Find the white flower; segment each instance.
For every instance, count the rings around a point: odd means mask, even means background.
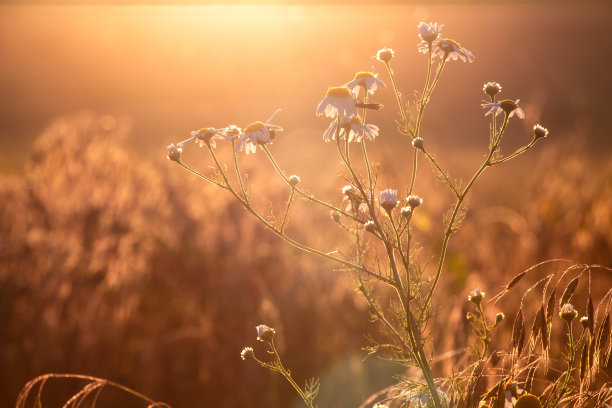
[[[257,337],[258,335],[257,340],[262,341],[271,341],[273,338],[275,334],[275,329],[269,327],[265,325],[259,325],[256,327]]]
[[[244,149],[247,154],[256,152],[256,148],[258,144],[262,145],[272,141],[275,137],[277,131],[282,131],[283,129],[276,125],[260,122],[255,122],[244,129],[244,133],[240,139],[236,147],[235,154]]]
[[[389,212],[398,204],[397,195],[397,190],[391,189],[385,189],[380,192],[379,196],[379,200],[380,204],[385,210]]]
[[[485,103],[481,104],[482,108],[489,109],[485,115],[486,116],[493,113],[497,116],[499,113],[504,112],[511,117],[516,113],[516,114],[520,119],[524,119],[525,115],[523,110],[518,106],[519,100],[517,99],[516,101],[510,100],[503,100],[499,102],[495,103]]]
[[[329,117],[334,118],[338,116],[343,117],[349,117],[356,116],[357,112],[351,91],[345,86],[339,87],[329,87],[325,98],[319,104],[316,111],[317,116],[320,116],[324,114]]]
[[[373,94],[379,86],[384,89],[386,86],[382,81],[378,79],[376,74],[369,72],[357,72],[354,79],[346,84],[346,85],[356,99],[359,93],[360,87],[363,87],[369,94]]]
[[[222,133],[221,134],[225,140],[231,141],[232,139],[239,138],[243,135],[242,129],[238,127],[235,125],[229,125],[228,127],[224,128]]]
[[[180,160],[182,148],[178,148],[177,146],[172,143],[167,148],[168,152],[167,154],[167,158],[172,161],[180,162]]]
[[[428,24],[424,22],[420,22],[418,26],[419,34],[422,40],[430,43],[437,39],[439,35],[441,29],[443,28],[444,24],[432,23]]]
[[[432,23],[428,24],[424,22],[420,22],[419,26],[418,24],[419,35],[422,40],[418,45],[418,51],[426,54],[432,50],[434,44],[437,44],[439,36],[440,31],[445,24]]]
[[[362,124],[359,116],[356,116],[349,119],[345,117],[341,117],[340,121],[341,123],[341,127],[339,133],[340,139],[345,139],[348,130],[348,141],[360,142],[364,137],[368,140],[373,140],[379,135],[379,129],[376,125],[368,124]],[[323,139],[326,143],[336,139],[337,127],[337,120],[331,122],[323,135]]]
[[[461,46],[460,43],[450,39],[439,39],[436,44],[436,48],[434,52],[434,56],[440,55],[443,60],[450,59],[456,60],[460,59],[465,62],[473,62],[475,59],[474,55],[467,49]]]

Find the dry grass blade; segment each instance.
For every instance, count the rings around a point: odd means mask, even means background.
[[[592,298],[589,294],[589,296],[587,304],[587,308],[588,328],[591,336],[593,335],[594,329],[594,308],[592,300]]]
[[[506,291],[510,290],[510,289],[518,283],[527,272],[528,271],[524,271],[513,277],[511,281],[506,285],[505,290]]]
[[[560,306],[561,306],[567,303],[571,298],[577,286],[580,276],[579,276],[575,278],[568,284],[568,285],[562,295],[560,301]]]
[[[511,339],[512,354],[514,362],[521,356],[525,338],[524,319],[522,309],[520,309],[515,319],[513,327],[512,340]]]
[[[529,345],[530,350],[534,349],[537,342],[538,336],[542,333],[541,330],[542,325],[545,324],[544,310],[542,305],[536,314],[533,321],[530,338]]]
[[[550,360],[549,355],[550,357],[550,333],[546,319],[544,315],[544,311],[542,307],[541,312],[541,316],[540,321],[541,325],[540,330],[543,354],[544,371],[547,372],[548,370]]]
[[[587,389],[588,387],[588,379],[584,379],[588,369],[588,358],[587,360],[588,352],[588,344],[584,344],[581,355],[580,364],[580,386],[581,390],[583,389]]]

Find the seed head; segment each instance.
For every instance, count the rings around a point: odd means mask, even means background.
[[[578,314],[578,313],[572,304],[568,303],[565,303],[561,308],[559,313],[560,317],[568,322],[568,323],[572,321]]]
[[[483,86],[483,90],[486,94],[492,98],[496,95],[501,91],[502,87],[499,83],[493,82],[488,82]]]
[[[275,329],[269,327],[265,325],[260,325],[256,327],[257,337],[258,335],[257,340],[270,342],[273,340],[275,333]]]
[[[242,360],[253,359],[255,358],[254,353],[254,351],[252,347],[246,347],[242,350],[241,355]]]
[[[485,295],[485,292],[483,292],[479,289],[478,288],[471,291],[469,297],[468,295],[468,300],[472,302],[477,305],[480,305]]]
[[[174,161],[178,163],[180,162],[181,154],[181,149],[176,146],[176,145],[172,143],[167,148],[168,152],[167,154],[167,158],[172,161]]]
[[[376,59],[382,62],[387,63],[393,58],[395,53],[392,49],[388,48],[385,47],[377,52]]]
[[[289,178],[289,184],[293,187],[294,187],[301,181],[299,177],[296,175],[291,175]]]
[[[375,223],[373,221],[369,221],[364,224],[364,228],[367,232],[374,233],[375,233],[376,229]]]
[[[407,199],[408,205],[414,209],[419,206],[423,203],[423,199],[421,198],[417,195],[411,195],[407,197]]]
[[[538,124],[536,125],[535,125],[533,129],[534,131],[534,138],[536,139],[548,137],[547,136],[549,132],[548,129],[545,128]]]
[[[424,147],[423,140],[421,137],[417,137],[412,140],[412,146],[417,149],[424,151]]]

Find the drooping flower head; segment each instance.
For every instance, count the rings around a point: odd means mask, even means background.
[[[338,133],[341,140],[344,140],[348,133],[348,142],[361,142],[362,139],[373,140],[379,135],[379,129],[376,125],[370,124],[363,124],[359,116],[349,118],[343,117],[339,120],[341,124],[339,133],[337,132],[338,126],[337,121],[333,121],[325,131],[323,135],[323,139],[326,143],[336,139],[336,133]]]
[[[433,56],[440,55],[443,60],[450,59],[455,60],[460,59],[465,62],[473,62],[475,59],[474,55],[469,50],[462,46],[457,42],[451,39],[441,38],[436,44],[436,49]]]
[[[258,121],[251,124],[244,129],[244,133],[236,146],[235,154],[244,149],[247,154],[256,152],[257,145],[263,145],[272,141],[275,137],[277,131],[282,131],[283,129],[279,126]]]
[[[486,116],[489,114],[493,113],[497,116],[499,113],[504,112],[511,117],[516,113],[516,114],[520,119],[524,119],[525,115],[523,110],[518,106],[519,100],[517,99],[516,101],[510,100],[503,100],[499,102],[495,103],[485,103],[481,104],[481,108],[489,109],[485,115]]]
[[[377,74],[370,72],[358,72],[353,80],[347,83],[346,85],[356,99],[358,95],[360,87],[363,87],[366,92],[373,94],[377,90],[378,86],[385,88],[386,86],[381,80],[377,78]]]
[[[214,148],[216,147],[215,139],[225,140],[224,133],[227,130],[224,128],[220,129],[216,129],[212,127],[207,127],[191,132],[191,138],[179,143],[179,147],[183,147],[191,142],[195,140],[199,145],[201,147],[207,144]]]
[[[397,196],[397,190],[391,189],[385,189],[380,192],[379,197],[379,203],[388,213],[396,207],[398,203]]]
[[[389,48],[384,47],[384,48],[379,50],[376,55],[376,59],[382,62],[387,63],[393,58],[395,54],[393,50]]]
[[[443,28],[444,24],[432,23],[431,22],[428,24],[424,22],[420,22],[418,26],[419,34],[422,40],[431,43],[438,38],[441,29]]]
[[[357,111],[355,105],[352,94],[347,86],[343,86],[339,87],[329,87],[325,97],[318,106],[316,112],[317,116],[325,115],[325,116],[333,118],[340,117],[352,117],[357,115]]]

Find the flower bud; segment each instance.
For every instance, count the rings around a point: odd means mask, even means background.
[[[335,210],[331,210],[330,213],[330,217],[336,222],[340,222],[340,214],[339,212]]]
[[[417,137],[412,140],[412,146],[417,149],[424,151],[424,147],[423,140],[421,137]]]
[[[499,324],[505,317],[504,313],[500,313],[502,312],[496,314],[495,325]]]
[[[256,327],[257,335],[257,340],[270,342],[273,340],[275,333],[275,329],[269,327],[265,325],[260,325]]]
[[[412,207],[408,206],[401,208],[400,212],[403,217],[410,218],[412,215],[413,211]]]
[[[580,318],[580,322],[584,330],[585,329],[588,327],[589,327],[589,318],[586,316],[584,316]]]
[[[300,179],[297,175],[291,175],[289,178],[289,184],[292,186],[290,187],[294,187],[301,181]]]
[[[565,303],[561,308],[559,313],[560,317],[568,322],[568,323],[572,321],[578,314],[578,313],[572,304],[568,303]]]
[[[483,292],[479,289],[478,288],[471,291],[469,297],[468,295],[468,300],[472,302],[477,305],[477,306],[481,304],[482,300],[485,295],[485,292]]]
[[[374,222],[373,221],[369,221],[364,224],[364,228],[367,232],[374,233],[375,233],[376,229],[376,226]]]
[[[422,198],[421,198],[417,195],[411,195],[407,197],[407,199],[408,205],[414,209],[422,204],[423,200]]]
[[[533,129],[534,131],[534,138],[536,139],[543,138],[547,136],[549,132],[548,129],[545,128],[538,124],[536,125],[535,125]]]
[[[241,355],[242,360],[253,359],[255,358],[254,353],[254,351],[252,347],[246,347],[242,350]]]
[[[469,311],[466,315],[466,319],[469,321],[472,321],[476,319],[476,316],[470,312]]]
[[[176,145],[172,143],[167,148],[168,152],[167,154],[167,158],[172,161],[179,162],[180,162],[181,154],[181,149],[176,147]]]
[[[483,90],[486,94],[492,98],[500,92],[502,88],[500,84],[495,82],[488,82],[483,86]]]

